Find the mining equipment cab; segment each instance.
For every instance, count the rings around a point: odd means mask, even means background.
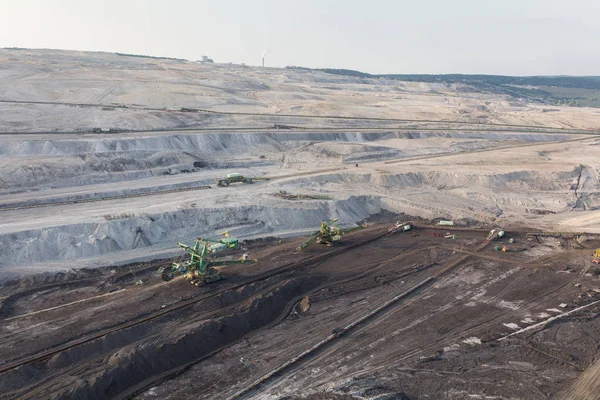
[[[218,260],[210,255],[224,250],[237,248],[239,243],[237,239],[230,238],[226,232],[226,238],[219,240],[214,240],[197,238],[193,247],[178,242],[178,246],[185,250],[191,256],[190,259],[181,263],[173,262],[171,266],[162,268],[159,271],[163,280],[168,281],[172,280],[175,276],[183,275],[194,284],[198,286],[203,283],[209,283],[224,279],[224,276],[213,267],[219,266],[250,263],[256,262],[258,260],[249,259],[247,254],[236,260]]]
[[[216,181],[217,186],[228,186],[232,183],[237,183],[241,182],[242,183],[249,184],[253,182],[253,178],[248,178],[238,173],[229,173],[225,179],[221,179],[217,178]]]

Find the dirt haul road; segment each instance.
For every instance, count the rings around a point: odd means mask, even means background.
[[[577,385],[579,393],[593,372],[581,373],[593,364],[600,335],[596,319],[600,307],[593,306],[526,333],[498,342],[505,335],[599,299],[600,282],[588,254],[595,243],[549,238],[527,240],[521,233],[509,233],[505,242],[488,244],[485,232],[459,230],[456,239],[445,238],[446,230],[423,229],[385,236],[389,223],[346,234],[340,247],[310,246],[301,253],[293,251],[301,240],[263,241],[246,244],[246,250],[261,261],[257,264],[224,268],[227,280],[198,288],[180,278],[164,284],[157,275],[158,262],[27,278],[2,288],[2,304],[0,385],[6,399],[113,398],[133,397],[143,399],[228,398],[245,391],[239,398],[308,398],[363,399],[392,394],[399,398],[467,398],[475,396],[495,396],[499,398],[543,399]],[[333,333],[417,285],[420,287],[254,388],[250,384]],[[494,252],[493,245],[509,245],[510,253]],[[309,309],[296,306],[307,295]]]

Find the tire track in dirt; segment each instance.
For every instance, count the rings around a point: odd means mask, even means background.
[[[46,358],[74,347],[83,345],[91,341],[105,336],[112,332],[116,333],[118,331],[136,326],[148,321],[153,320],[171,311],[178,310],[197,303],[202,300],[212,297],[227,290],[235,289],[253,282],[259,281],[301,268],[314,266],[324,262],[331,257],[347,251],[370,243],[389,234],[394,233],[387,230],[382,233],[378,234],[360,242],[354,243],[350,245],[331,252],[309,257],[300,261],[282,266],[252,279],[216,292],[201,297],[201,299],[195,299],[187,304],[179,305],[172,310],[164,310],[160,312],[124,325],[111,329],[108,331],[103,331],[90,337],[85,337],[79,341],[69,342],[66,345],[53,348],[48,352],[43,352],[35,357],[18,361],[18,362],[0,367],[4,373],[18,366],[37,361],[42,361]]]
[[[445,344],[451,344],[467,337],[481,331],[482,328],[493,327],[501,322],[507,315],[511,314],[514,310],[504,310],[500,309],[492,316],[483,316],[473,320],[474,324],[466,329],[462,329],[455,335],[448,336],[434,341],[427,346],[394,355],[395,361],[403,361],[428,351],[434,350]],[[303,370],[309,369],[317,363],[339,351],[343,344],[338,344],[330,347],[312,357],[303,364]],[[424,289],[401,306],[388,311],[380,316],[384,318],[390,318],[396,313],[423,297],[435,286],[431,286],[429,289]],[[569,281],[544,293],[525,305],[536,306],[544,300],[555,296],[555,294],[573,281]],[[525,271],[506,287],[500,293],[506,293],[513,287],[526,278],[529,272]],[[360,335],[367,329],[373,328],[373,324],[369,325],[365,325],[361,328],[350,333],[349,337]],[[277,386],[280,382],[286,379],[282,376],[271,383],[269,387]],[[381,367],[370,370],[361,370],[361,374],[363,374],[387,367]],[[564,362],[563,358],[554,355],[552,358],[559,362]],[[499,259],[496,261],[506,262],[506,260]],[[579,368],[571,363],[568,365]],[[292,369],[297,370],[298,366]],[[454,269],[453,273],[458,272]],[[346,348],[344,350],[351,351]],[[347,357],[343,360],[347,361]]]
[[[141,344],[157,340],[164,336],[164,332],[174,328],[173,321],[167,321],[161,322],[154,321],[152,327],[147,328],[148,334],[143,334],[137,335],[133,341],[126,341],[113,348],[103,348],[101,351],[93,353],[89,356],[77,361],[72,361],[75,365],[66,369],[62,368],[56,373],[45,378],[41,381],[37,381],[31,385],[10,393],[5,393],[5,395],[21,399],[35,399],[49,396],[49,392],[62,392],[67,389],[72,382],[69,382],[69,377],[76,377],[83,380],[85,376],[93,375],[94,372],[101,372],[105,367],[99,361],[111,354],[116,353],[119,349],[132,348]],[[233,310],[246,302],[251,298],[255,298],[268,293],[281,284],[281,280],[272,283],[256,292],[251,293],[249,296],[237,299],[234,303],[208,311],[197,314],[193,314],[192,318],[185,318],[181,324],[189,324],[191,320],[200,321],[210,319]],[[165,324],[164,329],[155,324]],[[289,309],[294,304],[292,303],[285,307]],[[169,315],[171,320],[175,316]]]
[[[450,262],[440,270],[394,298],[403,299],[408,298],[410,303],[415,293],[422,296],[423,292],[434,287],[433,282],[440,282],[435,278],[446,276],[442,280],[449,279],[448,273],[452,271],[469,257],[468,253],[459,257],[455,260]],[[325,353],[330,353],[333,347],[339,346],[339,341],[330,346],[329,342],[340,335],[331,333],[335,337],[324,339],[316,345],[293,358],[279,367],[275,368],[278,372],[292,368],[298,368],[293,364],[297,361],[305,362],[307,360],[314,360],[314,356],[323,359],[321,345],[326,346]],[[346,332],[350,330],[350,334],[356,334],[369,326],[373,319],[378,319],[382,316],[389,316],[390,310],[395,304],[391,303],[382,310],[380,305],[376,310],[380,310],[374,314],[363,321],[359,322],[355,322],[349,325],[349,328],[342,328],[345,337]],[[264,376],[259,378],[248,386],[243,388],[228,396],[228,400],[232,400],[245,397],[248,393],[252,393],[270,379],[273,373],[269,372]],[[476,248],[479,252],[490,243],[489,238]],[[314,350],[318,353],[311,354]],[[397,310],[396,308],[392,308],[391,310]],[[453,258],[452,254],[449,258]]]
[[[570,387],[564,391],[552,397],[553,400],[597,400],[600,392],[600,354],[596,354],[596,361],[584,371]]]
[[[321,290],[334,286],[362,279],[394,263],[396,259],[402,256],[410,255],[433,248],[434,246],[408,251],[418,243],[414,243],[384,262],[375,262],[368,265],[364,271],[358,275],[342,279],[338,279],[315,288],[309,292],[296,297],[288,303],[283,313],[275,320],[259,330],[265,331],[287,319],[292,308],[302,297],[306,296],[310,297]],[[150,377],[143,382],[129,389],[115,398],[119,399],[125,399],[136,394],[141,392],[151,386],[154,386],[184,371],[194,365],[216,354],[223,349],[235,344],[243,339],[243,337],[236,341],[216,350],[207,356],[171,370],[154,377]],[[428,267],[415,271],[408,271],[403,275],[397,277],[396,280],[422,271]],[[353,269],[344,269],[345,274]],[[366,266],[361,266],[362,270]]]

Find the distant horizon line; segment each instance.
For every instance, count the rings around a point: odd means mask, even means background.
[[[300,69],[325,72],[325,70],[338,71],[347,71],[361,74],[375,78],[379,77],[402,76],[413,76],[417,75],[428,76],[467,76],[508,77],[532,78],[539,77],[545,78],[564,77],[587,78],[594,78],[599,79],[600,75],[573,75],[567,74],[545,75],[510,75],[487,73],[467,73],[455,72],[433,73],[375,73],[365,72],[349,68],[329,67],[306,67],[297,65],[275,66],[269,66],[263,67],[259,64],[250,64],[242,62],[232,62],[226,61],[222,62],[214,61],[213,64],[224,64],[243,65],[248,67],[281,69]],[[177,57],[149,55],[145,54],[127,53],[117,51],[95,50],[84,50],[51,48],[33,48],[25,47],[12,46],[8,47],[1,47],[0,50],[14,50],[18,51],[22,50],[37,51],[54,51],[111,54],[123,57],[132,57],[192,62],[196,62],[201,61]]]

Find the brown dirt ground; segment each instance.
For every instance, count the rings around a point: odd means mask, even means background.
[[[343,249],[387,230],[390,222],[347,234],[339,247],[311,246],[301,253],[293,251],[302,239],[256,241],[243,248],[259,259],[259,264],[223,268],[227,280],[198,288],[180,278],[164,284],[156,272],[165,261],[26,278],[1,287],[0,365],[156,313],[188,299],[200,299],[195,304],[126,329],[100,335],[96,339],[0,374],[0,385],[5,399],[121,398],[131,396],[142,399],[226,398],[257,378],[386,301],[459,261],[457,266],[259,386],[246,398],[327,399],[461,399],[465,398],[542,399],[572,392],[585,399],[597,382],[597,356],[600,343],[599,307],[592,307],[502,342],[496,340],[514,331],[514,323],[521,328],[600,298],[600,270],[590,262],[591,244],[556,238],[528,239],[518,232],[508,232],[515,240],[506,253],[492,250],[496,242],[477,252],[487,233],[478,231],[456,231],[457,240],[434,236],[430,232],[447,233],[441,229],[422,229],[390,236],[347,250],[329,258],[259,280],[251,279],[295,261]],[[302,296],[309,296],[311,308],[303,315],[291,311]]]

